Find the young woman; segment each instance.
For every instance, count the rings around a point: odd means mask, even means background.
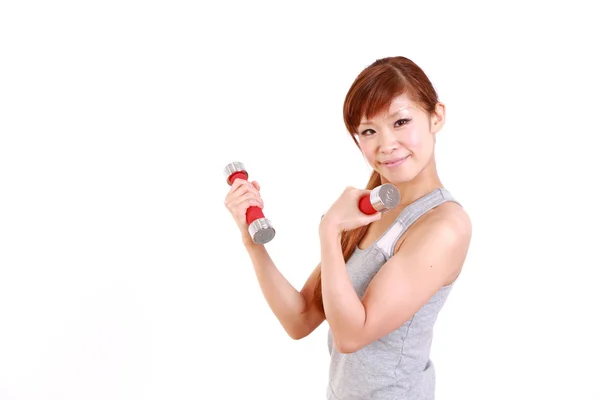
[[[319,226],[321,260],[300,291],[296,290],[276,268],[264,246],[253,243],[247,231],[245,212],[249,206],[263,206],[258,183],[235,179],[224,201],[241,231],[243,243],[249,254],[266,301],[288,334],[296,340],[307,336],[326,319],[329,325],[328,344],[331,358],[327,398],[332,400],[399,399],[435,399],[435,370],[429,355],[436,318],[462,269],[471,240],[471,222],[467,213],[442,184],[437,172],[434,152],[437,135],[444,125],[445,108],[425,73],[412,61],[404,57],[392,57],[378,60],[361,72],[348,91],[343,108],[345,124],[350,135],[374,171],[365,189],[347,188],[324,215]],[[368,215],[362,213],[357,205],[360,198],[374,188],[385,183],[391,183],[400,191],[401,203],[390,211]]]

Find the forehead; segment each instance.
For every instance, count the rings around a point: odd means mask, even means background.
[[[392,117],[400,111],[409,109],[414,110],[418,108],[415,102],[412,101],[408,94],[404,93],[403,94],[394,98],[391,102],[387,110],[383,110],[372,118],[368,118],[365,116],[363,116],[360,123],[364,124],[372,122],[376,120],[383,120],[388,119]]]

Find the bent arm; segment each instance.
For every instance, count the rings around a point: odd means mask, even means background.
[[[343,353],[351,353],[356,351],[398,328],[414,315],[445,283],[448,279],[460,271],[468,250],[471,233],[470,221],[451,220],[439,220],[414,231],[410,238],[406,239],[399,251],[385,263],[369,284],[363,297],[359,298],[353,288],[347,273],[337,232],[321,231],[322,272],[324,305],[337,349]]]
[[[301,291],[296,290],[277,268],[264,246],[250,242],[245,245],[251,260],[262,292],[269,306],[288,335],[296,341],[308,335],[318,327],[325,319],[324,315],[313,303],[313,294],[316,283],[317,269],[312,272]]]

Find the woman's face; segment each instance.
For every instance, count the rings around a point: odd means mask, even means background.
[[[400,184],[411,180],[419,174],[430,162],[434,153],[435,135],[443,126],[444,118],[444,105],[439,103],[435,113],[431,116],[409,98],[407,94],[403,94],[393,100],[387,112],[383,112],[368,121],[363,118],[358,128],[356,135],[359,145],[364,156],[373,169],[379,172],[382,177],[393,184]]]

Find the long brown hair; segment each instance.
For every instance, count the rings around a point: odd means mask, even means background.
[[[360,148],[355,136],[362,117],[371,118],[383,111],[387,111],[394,98],[406,92],[409,96],[429,114],[433,113],[438,102],[438,95],[429,79],[422,69],[411,60],[405,57],[399,56],[379,59],[367,67],[358,75],[347,93],[343,106],[343,117],[345,125],[356,145]],[[368,229],[368,224],[353,230],[342,232],[341,243],[344,260],[347,261],[352,254],[358,244],[364,237]],[[324,313],[320,264],[314,294],[314,301],[318,308]],[[374,170],[371,175],[365,189],[370,190],[382,184],[381,177],[378,172]]]

